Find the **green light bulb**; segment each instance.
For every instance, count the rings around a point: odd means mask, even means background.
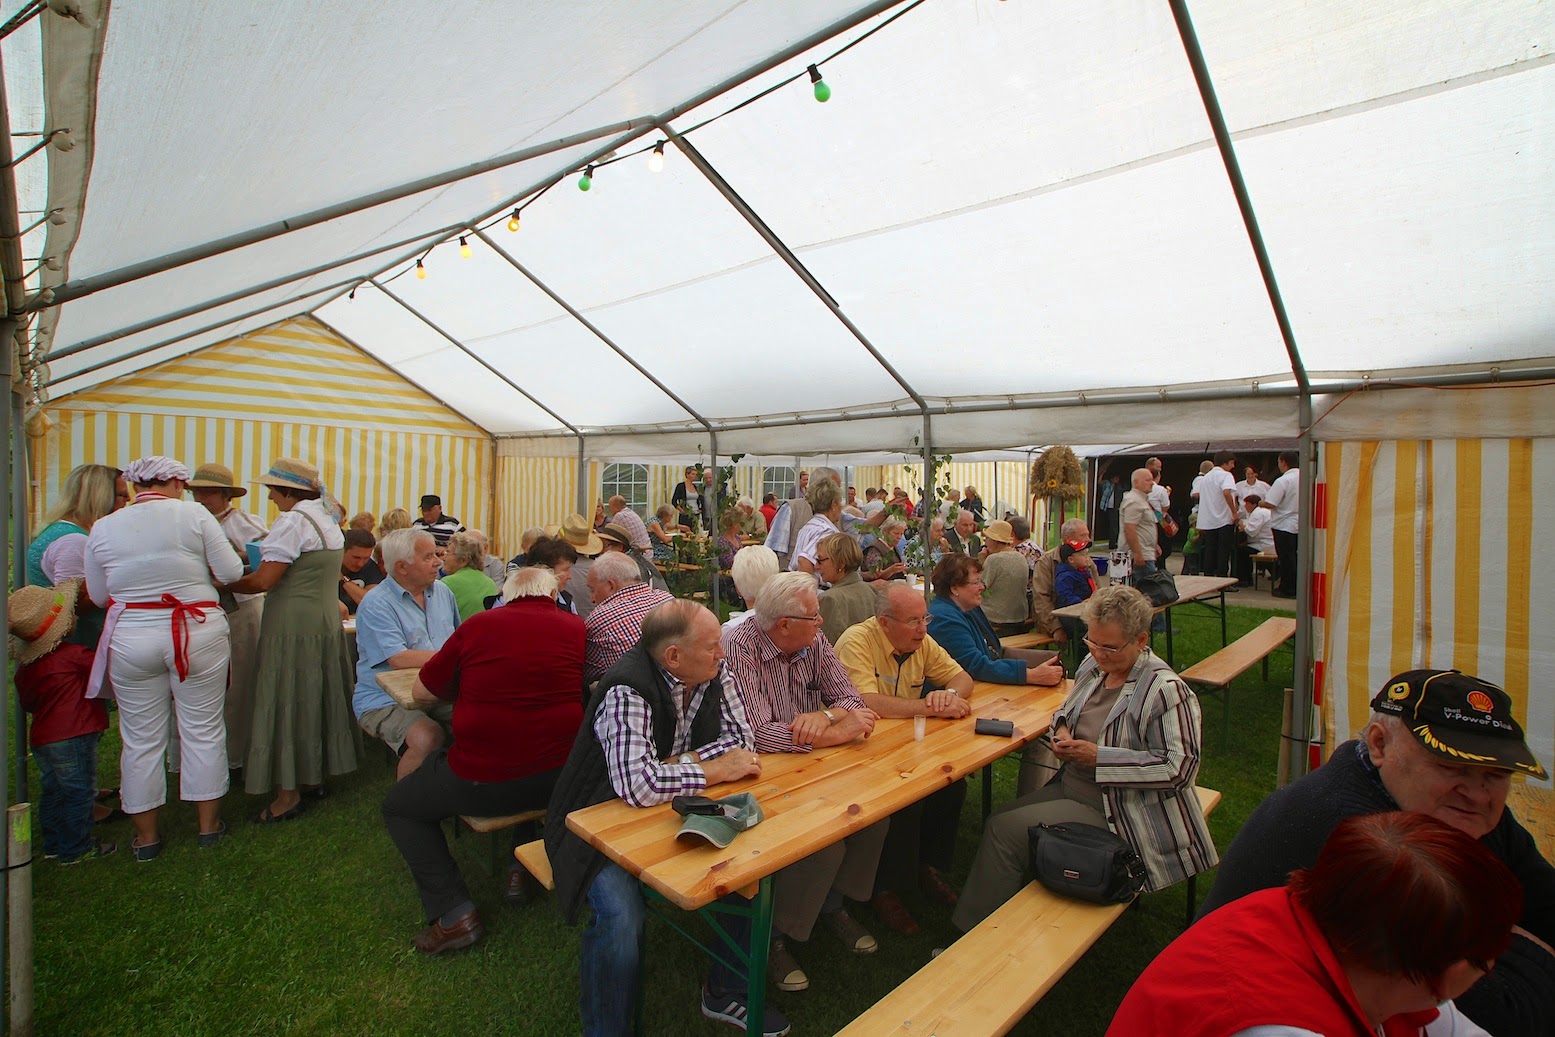
[[[592,179],[589,173],[585,172],[580,178],[578,182],[578,188],[582,191],[586,192],[590,190],[592,185]]]
[[[832,96],[832,91],[828,84],[823,80],[817,80],[814,85],[813,93],[816,101],[823,103],[827,102]]]

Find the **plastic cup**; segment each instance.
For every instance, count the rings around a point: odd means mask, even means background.
[[[914,732],[914,741],[921,741],[925,738],[926,732],[926,716],[922,715],[918,715],[913,718]]]

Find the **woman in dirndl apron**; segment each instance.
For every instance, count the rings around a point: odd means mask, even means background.
[[[200,846],[217,845],[227,829],[219,817],[220,801],[229,788],[223,711],[229,663],[229,630],[215,586],[239,578],[242,566],[212,515],[200,505],[181,499],[191,472],[174,459],[152,456],[134,461],[123,473],[137,493],[132,505],[98,519],[91,527],[83,561],[89,595],[107,613],[87,692],[89,699],[111,694],[118,700],[121,738],[121,804],[134,823],[133,854],[138,861],[154,860],[162,848],[157,816],[168,795],[164,763],[173,711],[180,739],[180,798],[197,803]]]
[[[236,593],[266,593],[253,692],[252,723],[243,785],[250,795],[275,790],[274,799],[254,819],[261,824],[296,819],[303,811],[302,794],[322,799],[325,776],[347,773],[356,768],[356,729],[347,704],[353,681],[337,600],[344,540],[339,524],[342,512],[312,465],[295,458],[280,458],[255,483],[269,487],[269,498],[281,513],[260,545],[261,566],[229,588]]]

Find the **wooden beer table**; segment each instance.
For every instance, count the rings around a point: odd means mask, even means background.
[[[749,982],[748,1034],[760,1034],[765,1007],[767,958],[772,916],[772,877],[777,871],[884,819],[1045,734],[1071,683],[1049,688],[976,683],[971,696],[972,714],[959,720],[928,718],[924,741],[913,740],[913,719],[880,719],[870,739],[803,753],[761,754],[762,776],[712,787],[708,794],[718,798],[742,792],[756,794],[765,820],[737,836],[726,849],[676,840],[682,821],[669,804],[639,809],[616,800],[572,812],[565,821],[572,832],[641,881],[645,888],[681,910],[701,912],[743,968]],[[712,912],[749,914],[753,919],[749,948],[734,948]],[[979,717],[1013,721],[1016,733],[1010,738],[974,734],[974,722]],[[749,908],[717,902],[733,892],[753,901]]]
[[[1173,578],[1179,594],[1178,600],[1167,605],[1154,607],[1153,615],[1167,614],[1166,625],[1166,662],[1175,668],[1173,632],[1169,613],[1174,608],[1181,605],[1196,603],[1219,614],[1223,648],[1228,640],[1225,606],[1226,589],[1238,583],[1235,577],[1185,576],[1178,575]],[[1053,610],[1053,615],[1082,619],[1084,602]],[[1217,597],[1219,604],[1212,604],[1209,599]]]

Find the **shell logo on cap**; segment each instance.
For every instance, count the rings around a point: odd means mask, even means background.
[[[1494,704],[1490,697],[1482,691],[1475,690],[1467,696],[1467,702],[1469,706],[1481,712],[1488,713],[1493,712]]]
[[[1389,687],[1387,693],[1389,700],[1394,701],[1400,701],[1408,697],[1412,689],[1408,682],[1401,681],[1395,683]]]

